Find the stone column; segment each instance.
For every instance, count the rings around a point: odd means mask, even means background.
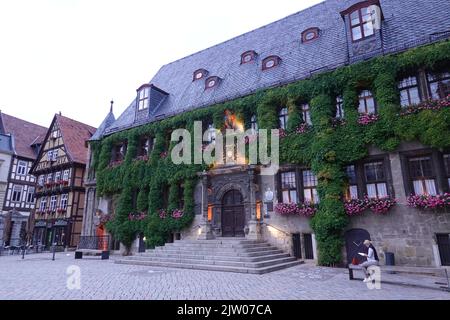
[[[262,240],[261,231],[261,226],[260,221],[257,220],[256,213],[256,190],[254,181],[255,179],[255,171],[253,165],[247,170],[249,181],[249,186],[250,208],[251,216],[248,227],[249,228],[249,232],[246,238],[250,240]]]
[[[201,203],[202,220],[200,224],[201,232],[198,237],[198,240],[210,240],[215,238],[212,231],[211,223],[208,219],[208,176],[206,172],[207,171],[203,171],[201,175],[202,182]]]

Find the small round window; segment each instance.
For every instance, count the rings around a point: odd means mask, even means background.
[[[215,86],[216,82],[216,80],[212,80],[208,81],[208,87],[210,88],[214,86]]]
[[[310,28],[302,32],[302,41],[303,43],[312,41],[318,38],[319,36],[319,29],[317,28]]]
[[[252,62],[252,55],[250,54],[246,54],[243,58],[243,62],[246,63],[250,62],[251,60]]]
[[[203,77],[203,73],[201,72],[197,72],[195,75],[195,79],[197,79],[197,80],[202,78]]]
[[[270,69],[275,67],[279,64],[280,60],[281,59],[277,56],[271,56],[269,57],[268,57],[263,60],[262,69],[265,70]]]

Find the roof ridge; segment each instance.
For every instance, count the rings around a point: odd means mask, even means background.
[[[42,129],[43,129],[47,130],[48,128],[44,126],[40,125],[30,121],[22,119],[23,118],[19,118],[15,116],[10,115],[6,113],[2,112],[1,114],[2,116],[4,115],[8,117],[13,118],[16,120],[18,120],[22,122],[27,122],[25,123],[30,124],[41,128]]]

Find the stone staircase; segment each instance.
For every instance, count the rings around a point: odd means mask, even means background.
[[[256,274],[262,274],[291,267],[303,263],[280,250],[263,241],[258,241],[235,238],[218,238],[213,240],[179,240],[140,254],[133,256],[126,257],[116,260],[115,263],[124,264],[179,268],[216,271],[232,272]]]

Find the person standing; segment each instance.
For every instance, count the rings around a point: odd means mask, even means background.
[[[373,266],[378,266],[379,264],[379,260],[377,252],[375,248],[370,240],[365,240],[363,244],[368,248],[368,253],[366,254],[361,254],[364,255],[367,259],[367,261],[366,261],[360,265],[365,274],[365,278],[362,282],[368,282],[372,280],[370,273],[368,271],[368,267]]]

